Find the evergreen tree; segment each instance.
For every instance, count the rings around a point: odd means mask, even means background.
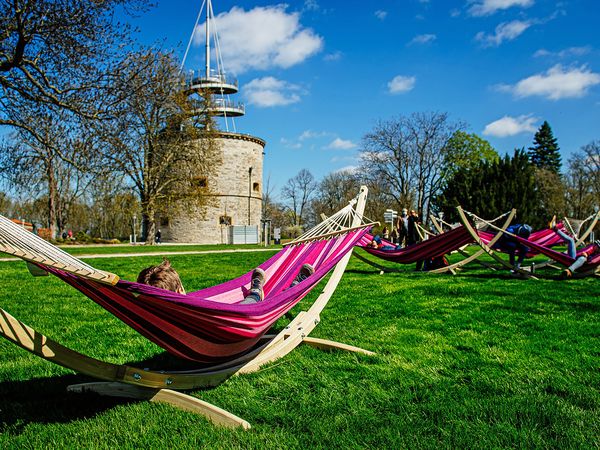
[[[554,136],[551,128],[547,121],[544,122],[534,136],[534,142],[532,147],[529,147],[529,157],[532,164],[538,168],[548,170],[557,174],[560,174],[561,162],[561,158],[556,138]]]
[[[456,209],[458,205],[484,218],[491,218],[496,217],[513,208],[517,208],[519,221],[528,223],[536,227],[540,225],[540,219],[537,215],[538,210],[537,192],[535,188],[535,170],[523,149],[517,149],[512,157],[506,156],[495,161],[483,161],[475,168],[460,168],[449,181],[441,195],[436,198],[436,209],[444,212],[445,217],[452,221],[458,220]]]

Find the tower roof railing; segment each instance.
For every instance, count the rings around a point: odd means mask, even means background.
[[[187,85],[194,85],[204,83],[218,83],[232,85],[238,88],[238,81],[235,77],[222,73],[212,70],[208,76],[203,71],[199,70],[191,70],[186,78]]]

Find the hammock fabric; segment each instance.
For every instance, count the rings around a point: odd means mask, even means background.
[[[231,359],[250,350],[276,321],[307,295],[312,288],[361,240],[368,229],[362,228],[325,240],[319,240],[287,246],[260,266],[265,272],[264,301],[254,304],[240,305],[251,282],[251,272],[222,284],[183,295],[142,284],[120,280],[114,285],[109,285],[44,265],[38,265],[73,286],[145,337],[176,356],[199,362],[214,363]],[[304,263],[310,263],[315,269],[314,274],[292,288],[288,288]]]
[[[535,254],[543,254],[548,257],[566,267],[567,267],[574,263],[576,259],[569,256],[568,254],[554,250],[550,248],[539,244],[535,242],[523,239],[517,236],[513,237],[522,244],[531,248]],[[584,272],[592,269],[600,265],[600,253],[596,253],[592,257],[587,259],[586,263],[578,270]],[[594,244],[590,244],[577,251],[577,257],[581,256],[584,252],[588,254],[592,252],[595,245]]]
[[[463,226],[459,226],[444,233],[433,236],[426,240],[413,245],[401,248],[396,250],[392,249],[377,249],[368,246],[373,239],[372,235],[366,234],[357,245],[369,253],[382,259],[403,264],[407,264],[428,259],[442,256],[458,249],[463,246],[473,242],[473,239],[466,228]],[[395,244],[382,240],[383,246],[391,246],[395,247]]]
[[[528,259],[542,253],[529,244],[533,243],[544,248],[550,248],[565,242],[553,229],[546,228],[532,232],[528,240],[522,240],[529,249],[526,255]],[[478,234],[482,241],[487,245],[495,235],[495,233],[484,231],[478,231]],[[503,239],[500,239],[494,246],[494,250],[505,251],[505,250],[502,246]],[[558,229],[565,230],[564,224],[560,223],[557,226]],[[505,235],[508,238],[513,236]],[[518,249],[515,254],[519,254]]]

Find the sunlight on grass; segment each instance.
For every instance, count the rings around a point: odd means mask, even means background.
[[[217,405],[249,421],[253,427],[249,432],[217,428],[198,416],[163,405],[65,393],[67,385],[89,380],[84,376],[42,360],[5,341],[0,341],[0,445],[4,448],[171,447],[175,438],[178,447],[233,448],[399,448],[598,447],[600,415],[600,355],[597,350],[600,305],[597,279],[557,282],[550,271],[537,281],[511,279],[505,272],[474,268],[462,271],[458,276],[414,273],[411,266],[402,267],[403,271],[384,275],[353,258],[337,290],[321,316],[321,322],[312,335],[376,351],[376,356],[321,351],[304,345],[255,373],[232,378],[214,389],[194,391],[190,394]],[[110,362],[135,364],[162,354],[162,350],[144,339],[100,307],[52,277],[31,278],[21,262],[0,262],[2,308],[49,336],[74,349]],[[264,261],[270,254],[258,253],[179,255],[170,258],[188,290],[197,290],[239,276]],[[141,268],[161,261],[156,255],[132,258],[97,259],[93,265],[133,280]],[[292,311],[306,309],[319,293],[318,287]],[[284,318],[275,327],[284,326]]]

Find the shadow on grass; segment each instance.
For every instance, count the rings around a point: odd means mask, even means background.
[[[40,378],[24,381],[11,381],[0,383],[0,433],[7,433],[17,435],[21,433],[24,427],[31,423],[47,424],[52,423],[65,423],[95,416],[118,405],[132,402],[132,400],[112,397],[104,397],[93,394],[79,394],[66,392],[69,385],[93,381],[88,377],[80,375],[66,375],[46,378]]]

